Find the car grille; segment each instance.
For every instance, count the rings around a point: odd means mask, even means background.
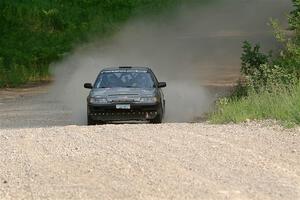
[[[140,120],[153,119],[158,113],[156,105],[144,106],[140,107],[136,107],[136,105],[132,105],[131,109],[129,110],[116,109],[115,106],[102,107],[92,106],[89,107],[89,115],[98,120],[111,121],[119,121]]]
[[[135,120],[142,120],[153,119],[157,114],[157,112],[156,111],[146,112],[143,111],[139,112],[131,112],[122,111],[118,112],[104,112],[94,113],[90,115],[100,120],[109,121],[118,121]]]
[[[109,102],[119,103],[124,102],[139,102],[140,100],[140,99],[139,95],[133,94],[134,95],[130,95],[126,94],[127,95],[109,95],[107,99],[108,99]]]

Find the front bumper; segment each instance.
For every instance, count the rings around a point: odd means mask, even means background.
[[[129,121],[133,120],[140,121],[150,120],[153,119],[162,112],[159,103],[150,104],[132,103],[124,103],[126,104],[130,104],[130,109],[126,110],[127,109],[116,109],[116,103],[112,103],[114,104],[106,104],[98,105],[88,104],[88,108],[87,109],[89,118],[96,121]]]

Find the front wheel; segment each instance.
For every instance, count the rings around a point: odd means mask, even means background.
[[[162,122],[162,115],[160,114],[158,114],[154,119],[150,120],[150,123],[155,124],[161,124]]]
[[[161,105],[160,108],[156,117],[155,118],[150,120],[150,123],[155,124],[161,124],[163,119],[164,113],[164,111]]]
[[[87,118],[87,125],[89,126],[96,125],[96,121],[95,121],[92,119],[91,118],[89,115]]]

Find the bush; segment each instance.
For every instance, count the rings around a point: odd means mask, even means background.
[[[291,28],[291,29],[295,30],[299,30],[300,26],[300,0],[292,0],[294,8],[294,10],[290,13],[289,20],[289,24]]]
[[[243,48],[241,72],[244,78],[239,82],[236,91],[228,98],[222,98],[217,103],[216,110],[210,117],[211,121],[216,123],[241,122],[248,120],[253,120],[272,119],[281,121],[288,124],[296,124],[300,125],[300,82],[299,84],[300,73],[300,0],[293,0],[295,9],[289,17],[290,28],[293,32],[292,36],[288,37],[280,27],[276,20],[271,20],[271,25],[273,26],[276,39],[282,44],[283,48],[278,50],[278,54],[274,57],[270,54],[265,54],[260,51],[260,45],[252,46],[249,42],[244,42]]]
[[[245,41],[242,48],[243,48],[243,51],[241,59],[242,61],[241,71],[243,75],[251,77],[256,75],[256,72],[262,72],[261,65],[266,64],[269,62],[269,59],[271,56],[266,55],[260,52],[260,45],[256,44],[253,48],[252,46],[249,42]]]
[[[6,72],[4,67],[3,60],[0,56],[0,87],[4,87],[6,82],[5,77]]]
[[[268,66],[270,56],[264,54],[260,52],[260,45],[256,44],[253,48],[252,46],[249,42],[245,41],[243,45],[243,51],[241,59],[242,63],[241,70],[241,72],[245,79],[243,83],[246,85],[240,87],[239,89],[246,90],[245,94],[247,94],[247,90],[250,88],[254,88],[254,90],[258,91],[261,87],[267,85],[267,81],[268,79],[266,71],[269,65]]]
[[[294,31],[294,33],[291,38],[287,36],[284,30],[281,29],[279,24],[277,20],[271,20],[270,25],[273,27],[274,31],[275,38],[282,44],[283,48],[279,50],[277,57],[272,57],[271,53],[267,54],[262,53],[258,44],[252,47],[252,45],[248,42],[244,42],[243,47],[243,53],[241,59],[242,61],[241,72],[245,79],[243,87],[239,87],[247,90],[247,89],[251,88],[258,92],[265,89],[269,90],[275,86],[287,86],[292,85],[299,80],[300,76],[300,6],[300,0],[292,0],[295,8],[290,14],[289,19],[290,29]]]

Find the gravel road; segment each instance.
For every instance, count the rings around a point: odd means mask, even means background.
[[[300,129],[286,130],[276,126],[266,126],[255,124],[233,125],[211,125],[203,123],[187,124],[173,124],[156,125],[139,124],[123,125],[110,125],[90,127],[80,126],[72,126],[45,128],[23,129],[0,129],[0,199],[265,199],[300,199]]]
[[[289,199],[300,199],[300,128],[285,130],[275,125],[254,123],[239,125],[211,125],[204,123],[166,123],[161,125],[139,124],[111,125],[89,127],[72,125],[72,113],[59,102],[47,98],[48,87],[42,86],[31,88],[0,90],[0,199],[179,199]]]

